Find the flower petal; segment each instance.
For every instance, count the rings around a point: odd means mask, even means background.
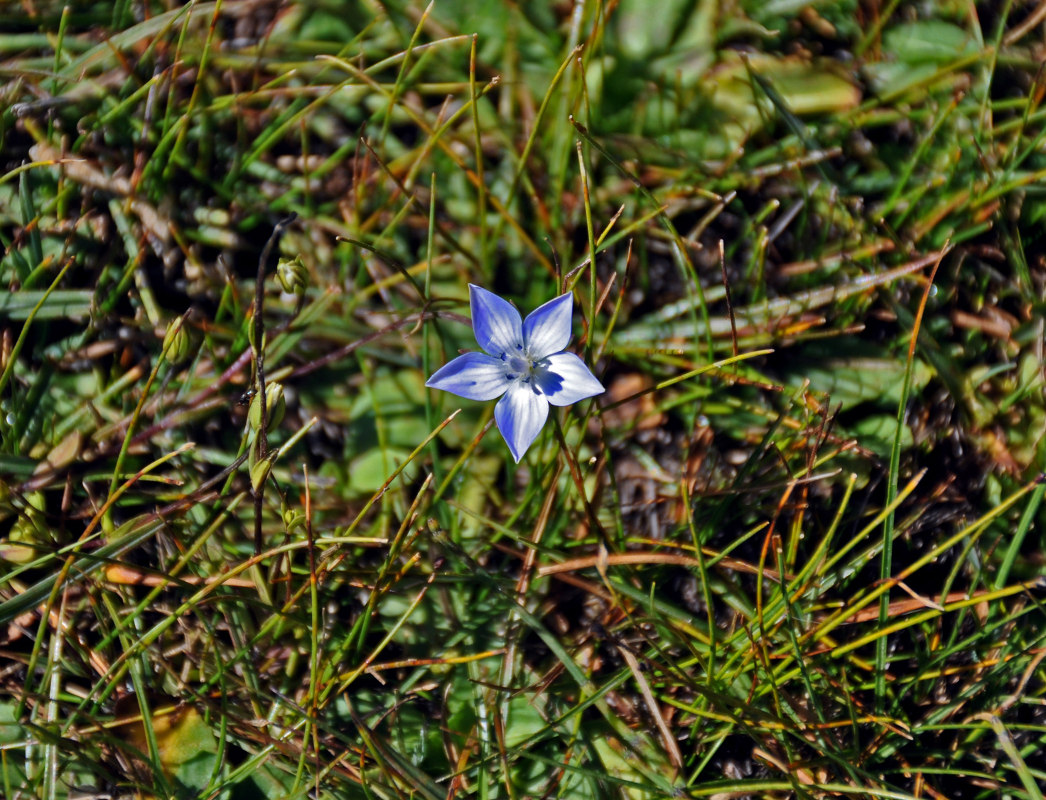
[[[523,341],[529,356],[536,361],[564,350],[571,338],[573,294],[567,293],[547,302],[528,315],[523,324]]]
[[[505,395],[495,406],[495,417],[498,427],[510,450],[514,460],[518,463],[541,430],[547,418],[549,406],[545,396],[536,392],[532,384],[516,383],[511,385]]]
[[[556,406],[565,406],[604,392],[605,388],[578,356],[568,352],[548,356],[535,373],[535,382],[546,396],[549,403]]]
[[[505,375],[504,363],[499,359],[482,353],[469,352],[457,357],[435,372],[426,383],[428,387],[440,389],[472,400],[483,401],[491,400],[501,395],[508,388],[509,382]]]
[[[480,347],[492,356],[514,351],[522,346],[523,342],[521,318],[517,310],[505,300],[492,293],[469,283],[472,318],[475,337]]]

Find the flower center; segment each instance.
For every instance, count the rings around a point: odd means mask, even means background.
[[[513,354],[506,357],[506,368],[509,374],[529,373],[533,366],[528,358],[523,355],[519,355]]]
[[[504,373],[507,380],[512,381],[518,381],[532,386],[536,392],[540,393],[536,383],[532,380],[540,369],[540,363],[535,363],[520,344],[515,352],[501,353],[501,359],[504,365]]]

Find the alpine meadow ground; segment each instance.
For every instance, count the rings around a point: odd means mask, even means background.
[[[1039,2],[592,0],[550,3],[342,0],[37,0],[0,3],[0,796],[7,798],[367,799],[734,798],[1042,799],[1046,781],[1046,397],[1046,4]]]

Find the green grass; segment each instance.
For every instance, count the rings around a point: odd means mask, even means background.
[[[572,4],[311,2],[19,4],[6,15],[0,45],[0,797],[398,798],[703,797],[1041,798],[1046,779],[1044,346],[1046,138],[1039,12],[1035,4],[757,3]],[[575,293],[574,343],[609,391],[559,411],[517,467],[493,424],[493,407],[423,388],[426,376],[474,342],[468,323],[467,283],[482,284],[528,311],[566,289]]]

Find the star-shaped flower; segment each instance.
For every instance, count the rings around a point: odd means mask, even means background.
[[[469,283],[471,308],[475,338],[484,352],[468,352],[454,359],[431,376],[425,385],[478,401],[486,401],[501,397],[495,409],[495,420],[517,464],[538,435],[547,418],[549,405],[565,406],[606,391],[604,387],[577,355],[564,351],[571,337],[572,294],[566,293],[545,303],[522,320],[517,310],[505,300],[482,288]]]

